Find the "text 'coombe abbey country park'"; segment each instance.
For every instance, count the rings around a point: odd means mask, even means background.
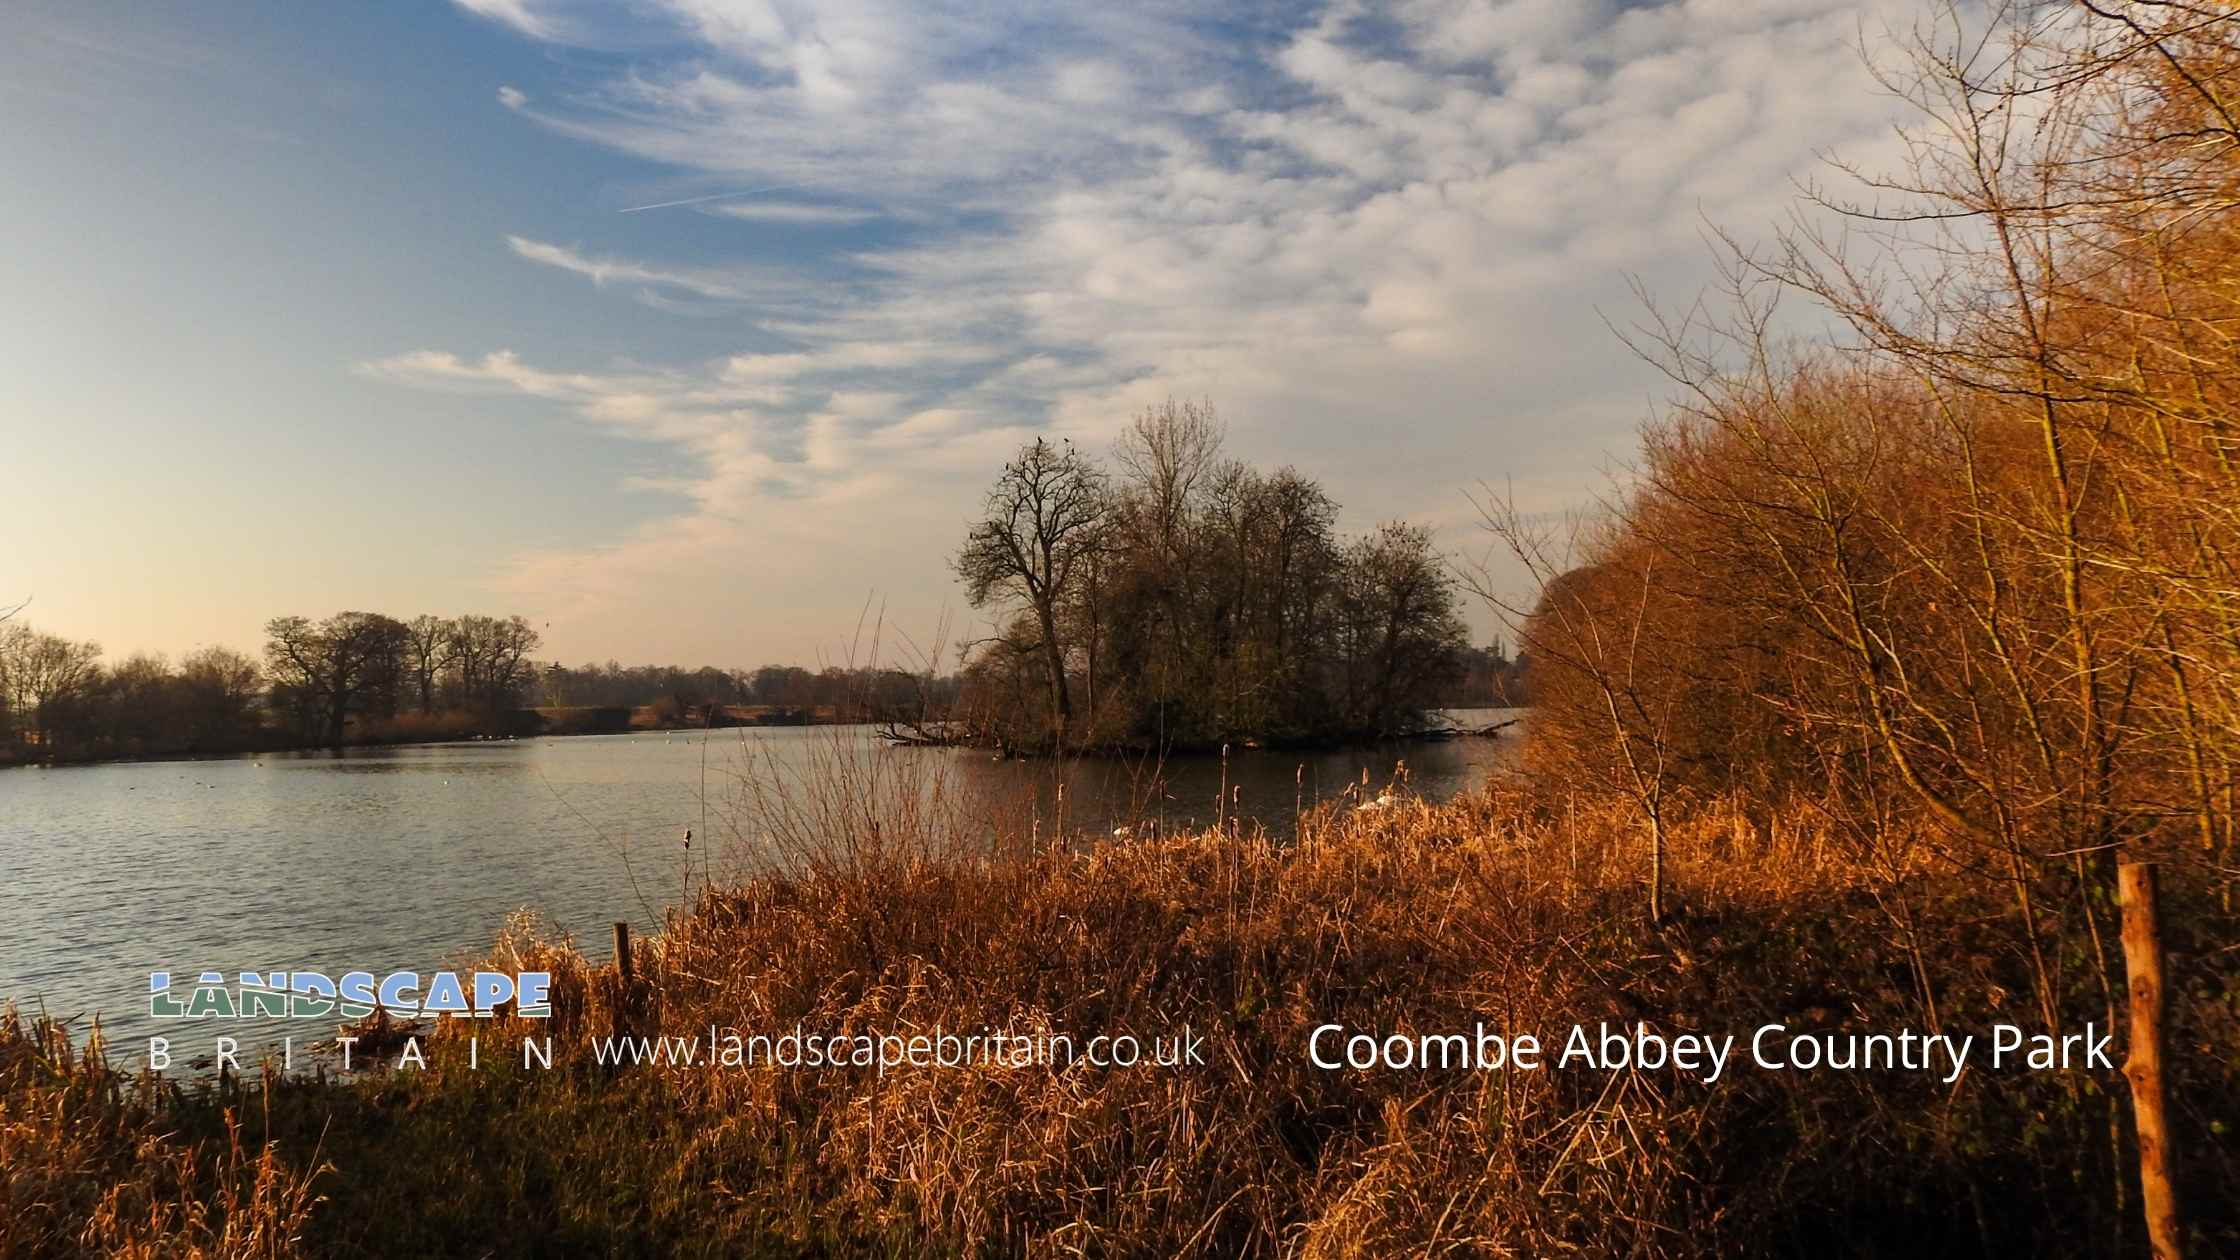
[[[1900,1030],[1892,1033],[1801,1031],[1780,1023],[1761,1025],[1748,1035],[1660,1034],[1644,1024],[1621,1028],[1606,1024],[1576,1025],[1552,1042],[1530,1033],[1509,1037],[1477,1024],[1469,1033],[1374,1035],[1330,1023],[1317,1028],[1308,1043],[1313,1064],[1322,1070],[1574,1070],[1670,1072],[1717,1085],[1732,1061],[1767,1071],[1928,1071],[1949,1086],[1968,1070],[1978,1037]],[[2011,1024],[1992,1025],[1986,1036],[1981,1066],[1989,1070],[2114,1070],[2108,1051],[2113,1038],[2087,1022],[2082,1032],[2062,1035],[2032,1033]]]

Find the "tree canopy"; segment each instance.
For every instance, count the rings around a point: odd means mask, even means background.
[[[1222,456],[1222,427],[1210,404],[1171,402],[1138,415],[1105,463],[1066,443],[1036,437],[999,474],[954,563],[973,605],[994,615],[993,633],[967,648],[963,702],[966,727],[978,738],[1014,747],[1192,748],[1233,742],[1322,743],[1406,734],[1426,725],[1426,712],[1460,684],[1468,649],[1451,578],[1425,530],[1391,523],[1353,541],[1336,534],[1337,505],[1320,485],[1289,467],[1266,473]]]

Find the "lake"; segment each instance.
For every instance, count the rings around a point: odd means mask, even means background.
[[[684,830],[696,830],[695,869],[720,855],[722,873],[741,873],[768,862],[741,811],[745,784],[797,778],[837,749],[862,764],[881,758],[935,760],[951,781],[990,800],[1012,800],[1047,835],[1062,817],[1068,834],[1104,835],[1120,824],[1210,825],[1226,788],[1235,815],[1288,835],[1297,807],[1339,794],[1365,776],[1376,791],[1405,763],[1409,790],[1440,800],[1478,784],[1513,758],[1518,733],[1320,753],[1245,752],[1150,765],[1119,761],[997,762],[977,751],[880,748],[869,728],[814,727],[547,738],[180,761],[0,770],[0,997],[85,1025],[99,1011],[119,1062],[139,1063],[150,1033],[236,1034],[246,1049],[333,1035],[333,1021],[236,1021],[158,1024],[148,1019],[148,973],[293,969],[427,972],[466,963],[489,947],[510,913],[532,907],[601,956],[616,918],[650,929],[685,889]],[[1484,725],[1514,714],[1476,709],[1450,715],[1464,725]]]

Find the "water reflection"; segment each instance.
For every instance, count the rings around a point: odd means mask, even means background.
[[[1226,758],[1206,756],[1166,760],[1077,760],[1058,766],[1038,762],[977,763],[971,776],[985,781],[994,797],[1033,791],[1040,815],[1054,824],[1062,817],[1065,831],[1103,834],[1120,825],[1142,830],[1145,822],[1166,830],[1212,825],[1218,816],[1256,823],[1278,838],[1291,835],[1299,811],[1367,784],[1370,797],[1397,779],[1428,799],[1444,799],[1477,785],[1512,758],[1517,739],[1511,738],[1402,742],[1383,747],[1307,752],[1233,749]],[[1476,710],[1466,712],[1476,726],[1504,719],[1506,711]]]
[[[228,1031],[252,1047],[333,1035],[311,1021],[158,1026],[147,1019],[147,972],[206,969],[431,970],[465,963],[488,946],[512,911],[530,906],[596,951],[611,920],[624,917],[649,930],[705,864],[750,869],[758,859],[752,836],[726,836],[725,820],[739,817],[740,774],[800,773],[835,740],[871,741],[871,732],[779,727],[767,730],[581,737],[0,772],[0,995],[80,1022],[99,1010],[122,1060],[138,1064],[148,1034],[192,1027],[197,1041]],[[1232,813],[1286,834],[1296,811],[1364,779],[1380,788],[1403,762],[1413,789],[1438,799],[1472,786],[1509,757],[1516,741],[1465,739],[1301,756],[1260,750],[1168,762],[992,762],[978,753],[924,751],[990,799],[1031,795],[1046,823],[1090,835],[1142,818],[1177,826],[1210,823],[1226,788]],[[691,855],[680,844],[688,826],[704,839]],[[1458,718],[1479,725],[1503,715],[1476,711]]]

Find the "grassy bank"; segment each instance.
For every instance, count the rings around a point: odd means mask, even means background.
[[[848,856],[708,894],[641,949],[635,986],[525,925],[496,947],[497,962],[556,972],[556,1017],[497,1030],[445,1024],[428,1044],[429,1065],[338,1084],[292,1081],[183,1092],[131,1082],[20,1024],[0,1035],[0,1255],[1078,1254],[1231,1255],[1871,1253],[1906,1245],[1932,1253],[2137,1251],[2115,1073],[1830,1073],[1734,1071],[1714,1086],[1677,1071],[1329,1072],[1309,1063],[1306,1040],[1318,1024],[1410,1034],[1487,1026],[1555,1039],[1577,1021],[1744,1033],[1768,1021],[1821,1030],[2033,1025],[2027,965],[1998,901],[1956,873],[1859,864],[1814,829],[1704,808],[1672,834],[1676,917],[1654,930],[1639,915],[1638,836],[1621,818],[1554,798],[1506,797],[1315,815],[1293,848],[1216,832],[1076,851],[1015,849],[935,862],[885,834]],[[1042,1030],[1160,1036],[1185,1024],[1203,1040],[1202,1067],[840,1069],[599,1067],[586,1046],[615,1027],[704,1038],[709,1023],[752,1031]],[[2186,1170],[2204,1249],[2232,1242],[2237,1112],[2229,949],[2183,941],[2173,950]],[[545,1072],[487,1047],[552,1034],[560,1062]],[[2080,986],[2074,1021],[2107,1016]],[[482,1066],[467,1067],[467,1032],[482,1034]]]

